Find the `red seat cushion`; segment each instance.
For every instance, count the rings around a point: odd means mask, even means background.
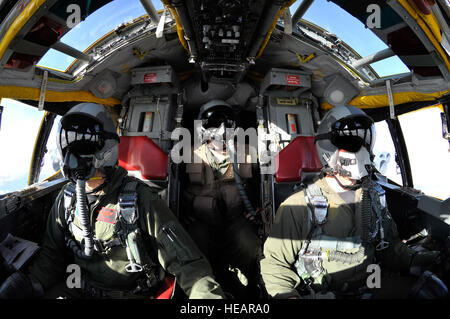
[[[165,180],[167,175],[168,155],[161,150],[158,145],[154,143],[151,139],[145,136],[121,136],[119,146],[119,165],[129,171],[140,171],[144,179],[153,180]]]
[[[320,172],[322,167],[314,143],[314,136],[302,136],[296,138],[287,145],[284,149],[279,152],[275,158],[275,178],[276,182],[289,182],[300,181],[302,176],[302,172]]]
[[[156,299],[172,299],[174,293],[176,282],[175,277],[167,273],[162,286],[158,291],[157,294]]]

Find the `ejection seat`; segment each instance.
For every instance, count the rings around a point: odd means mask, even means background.
[[[273,219],[280,204],[289,196],[320,173],[321,166],[314,143],[315,129],[319,116],[318,111],[319,107],[318,102],[311,91],[311,74],[300,70],[272,68],[265,76],[260,88],[261,100],[260,110],[257,114],[257,120],[269,132],[264,139],[270,142],[271,146],[276,147],[277,151],[270,151],[271,156],[269,161],[260,156],[265,161],[259,164],[265,171],[262,177],[263,181],[262,185],[263,205],[266,209],[266,220],[268,211],[271,211]],[[269,172],[266,167],[270,167]]]
[[[132,175],[144,181],[153,182],[158,182],[159,186],[167,180],[168,156],[153,140],[145,136],[120,136],[119,153],[119,166],[124,168]]]
[[[168,174],[168,155],[151,139],[145,136],[121,136],[119,146],[119,165],[127,170],[129,174],[140,179],[148,184],[152,187],[160,187],[164,190],[167,188],[169,179]],[[168,273],[162,286],[158,291],[156,299],[171,299],[175,293],[176,279]]]
[[[170,66],[155,66],[132,69],[131,82],[132,88],[127,94],[120,117],[120,128],[121,134],[119,146],[119,165],[127,170],[129,174],[141,180],[158,191],[161,199],[165,200],[174,215],[178,217],[178,184],[177,177],[173,173],[173,164],[170,159],[169,152],[172,147],[171,132],[182,113],[182,106],[177,98],[179,96],[178,81],[176,74]],[[174,277],[167,274],[165,284],[160,292],[158,299],[172,298],[174,291],[175,282]]]
[[[320,162],[314,142],[314,136],[299,136],[293,140],[275,156],[275,171],[273,184],[274,190],[274,208],[277,209],[284,200],[297,190],[302,188],[306,184],[313,181],[320,173],[322,166]]]
[[[133,69],[131,73],[131,81],[132,89],[127,93],[120,117],[120,124],[121,134],[119,148],[119,165],[126,169],[131,175],[140,179],[150,186],[158,190],[162,199],[166,200],[173,213],[178,217],[178,182],[174,172],[174,165],[169,156],[173,143],[171,139],[171,133],[182,116],[182,106],[178,98],[179,94],[178,81],[176,74],[170,66],[153,66]]]

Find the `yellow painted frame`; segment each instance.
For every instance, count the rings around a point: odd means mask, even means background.
[[[430,93],[409,92],[405,92],[393,93],[394,104],[396,105],[413,102],[432,101],[437,99],[445,95],[450,93],[450,89],[446,91],[441,91]],[[383,107],[387,107],[389,104],[389,98],[387,94],[385,95],[378,95],[360,96],[356,97],[349,102],[349,105],[352,105],[362,109],[367,109]],[[321,103],[321,108],[324,110],[328,110],[334,107],[326,102]]]
[[[71,91],[67,92],[61,91],[46,91],[45,96],[45,102],[66,102],[70,101],[87,102],[92,102],[101,104],[109,106],[112,106],[121,104],[121,101],[115,98],[99,98],[90,92],[84,91]],[[0,86],[0,98],[8,98],[20,100],[30,100],[39,101],[41,89],[37,88],[25,87],[11,86]]]
[[[443,60],[449,71],[450,71],[450,62],[448,57],[440,43],[442,39],[439,26],[433,14],[427,16],[421,13],[414,4],[407,0],[397,0],[417,23],[424,32],[431,42]]]
[[[11,26],[7,31],[5,35],[0,43],[0,59],[2,58],[10,44],[17,34],[23,28],[26,23],[47,0],[32,0],[19,15],[14,21]]]

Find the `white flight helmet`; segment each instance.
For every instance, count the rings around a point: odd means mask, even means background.
[[[211,100],[202,106],[199,111],[198,120],[202,122],[197,133],[201,138],[202,142],[210,140],[220,148],[225,147],[227,129],[235,128],[235,115],[230,105],[224,101],[220,100]]]
[[[315,140],[316,146],[320,160],[325,170],[332,174],[339,174],[354,180],[360,180],[365,176],[369,175],[370,168],[372,164],[373,153],[372,152],[376,137],[374,123],[371,117],[358,108],[353,106],[337,106],[332,109],[325,115],[320,124],[318,130]]]
[[[58,127],[57,140],[58,151],[62,162],[62,171],[65,176],[72,179],[88,179],[95,174],[96,168],[106,175],[118,164],[118,149],[119,137],[116,131],[115,125],[110,115],[105,108],[101,105],[93,103],[82,103],[73,107],[62,117]]]

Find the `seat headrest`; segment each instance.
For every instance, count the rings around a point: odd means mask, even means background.
[[[314,142],[314,136],[300,136],[291,141],[284,149],[279,152],[275,158],[275,178],[276,182],[291,182],[300,181],[305,177],[306,173],[319,173],[322,168]]]
[[[167,176],[168,155],[162,151],[158,145],[154,143],[151,139],[145,136],[121,136],[119,146],[119,165],[129,171],[139,171],[144,179],[149,180],[165,180]]]

